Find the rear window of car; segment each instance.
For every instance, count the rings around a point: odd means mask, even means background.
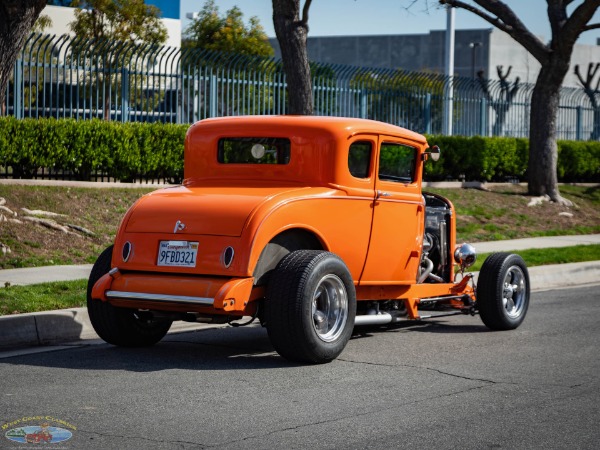
[[[290,160],[291,144],[289,139],[281,138],[259,137],[244,137],[240,138],[223,138],[218,141],[218,162],[224,164],[288,164]]]

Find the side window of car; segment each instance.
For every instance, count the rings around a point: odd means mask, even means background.
[[[378,175],[380,180],[393,181],[407,183],[414,182],[416,149],[412,147],[395,143],[383,143],[381,147],[379,166],[379,171]]]
[[[350,173],[357,178],[368,178],[370,170],[370,163],[372,150],[372,146],[371,142],[359,141],[351,144],[349,149],[348,158],[348,165]]]

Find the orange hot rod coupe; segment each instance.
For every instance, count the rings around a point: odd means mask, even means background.
[[[477,258],[472,245],[456,245],[454,206],[446,198],[421,191],[423,169],[426,159],[438,160],[439,148],[430,148],[423,136],[396,126],[362,119],[303,116],[254,116],[206,119],[191,126],[185,138],[184,185],[161,189],[141,197],[125,215],[114,243],[100,255],[90,275],[87,300],[90,319],[99,336],[111,344],[123,346],[150,346],[164,337],[174,320],[226,323],[248,316],[260,318],[277,353],[293,361],[323,363],[335,359],[343,350],[356,326],[386,324],[406,320],[419,320],[435,314],[477,314],[489,328],[502,330],[518,328],[527,313],[530,293],[528,271],[520,255],[496,252],[483,263],[476,287],[473,274],[464,272]]]

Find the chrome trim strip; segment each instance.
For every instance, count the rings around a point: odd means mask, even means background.
[[[144,300],[162,302],[173,302],[197,304],[208,306],[213,306],[214,298],[197,297],[160,294],[154,294],[134,292],[130,292],[110,290],[106,292],[106,298],[114,298]]]

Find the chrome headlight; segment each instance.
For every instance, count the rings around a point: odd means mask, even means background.
[[[462,270],[463,270],[471,266],[476,262],[477,256],[475,248],[471,245],[465,243],[456,248],[454,254],[454,258],[457,263],[460,264]]]

